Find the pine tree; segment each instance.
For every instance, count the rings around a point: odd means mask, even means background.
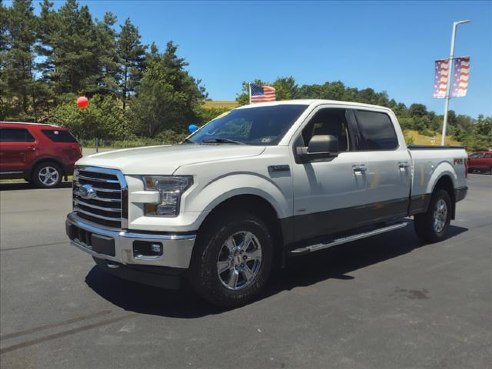
[[[151,57],[146,59],[148,64],[137,92],[138,92],[132,104],[132,117],[138,125],[138,133],[154,137],[160,132],[166,130],[173,130],[177,132],[185,132],[187,124],[196,117],[196,109],[206,96],[204,88],[200,86],[200,81],[190,76],[184,67],[188,65],[186,61],[176,55],[177,47],[170,41],[163,55],[157,56],[154,49]]]
[[[117,47],[117,51],[120,62],[120,91],[123,102],[123,109],[125,109],[128,97],[134,94],[141,80],[145,66],[145,58],[146,46],[142,45],[140,40],[141,38],[137,27],[134,26],[128,17],[123,25],[118,36]]]
[[[44,61],[40,64],[44,78],[48,81],[56,97],[69,93],[75,94],[84,93],[90,94],[98,92],[99,68],[99,58],[97,53],[101,50],[98,46],[99,41],[96,27],[93,21],[87,6],[80,7],[75,0],[68,0],[57,12],[52,10],[52,4],[47,0],[43,1],[40,20],[43,25],[40,32],[40,38],[42,46],[39,53],[44,57]]]
[[[8,113],[9,108],[8,101],[6,94],[7,88],[7,84],[5,78],[6,58],[8,49],[7,34],[7,20],[8,22],[7,8],[3,4],[2,0],[0,0],[0,91],[4,91],[0,95],[0,119],[5,119]]]
[[[107,12],[104,17],[103,21],[99,21],[96,26],[97,56],[99,75],[97,79],[97,94],[106,95],[110,94],[116,96],[118,89],[119,68],[120,68],[119,60],[117,50],[116,32],[114,31],[113,27],[117,20],[117,19],[111,12]]]
[[[2,98],[6,100],[1,103],[7,105],[6,113],[22,117],[30,120],[32,111],[31,97],[33,99],[34,71],[34,62],[33,49],[36,38],[35,29],[35,18],[31,0],[14,0],[10,8],[1,7],[1,16],[4,20],[1,27],[1,42],[0,46],[1,58],[1,68],[0,84],[2,87]]]

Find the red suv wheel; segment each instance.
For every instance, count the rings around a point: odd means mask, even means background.
[[[43,163],[37,166],[33,172],[32,177],[32,181],[37,187],[48,188],[55,187],[59,185],[61,181],[62,177],[62,171],[57,164],[48,162],[49,163]]]

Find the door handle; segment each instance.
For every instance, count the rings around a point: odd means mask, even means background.
[[[31,151],[36,151],[37,150],[36,147],[29,147],[27,148]]]
[[[364,174],[367,170],[367,168],[365,164],[357,164],[352,166],[354,173],[360,173]]]
[[[399,161],[398,166],[400,169],[405,169],[405,170],[409,167],[409,163],[407,162],[400,162]]]

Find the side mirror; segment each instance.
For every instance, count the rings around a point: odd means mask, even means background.
[[[333,158],[338,156],[339,147],[338,144],[338,140],[335,136],[329,135],[314,135],[311,139],[307,147],[297,147],[297,153],[300,158],[302,162],[307,162],[319,159]]]

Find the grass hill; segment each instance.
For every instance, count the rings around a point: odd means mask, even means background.
[[[434,132],[435,136],[429,136],[423,135],[418,132],[414,130],[405,130],[404,132],[407,143],[411,143],[419,145],[427,145],[440,146],[441,142],[442,135],[440,133]],[[462,144],[451,136],[446,136],[446,144],[452,146],[461,146]]]
[[[232,109],[237,107],[240,105],[235,101],[213,101],[209,100],[204,102],[203,105],[206,108],[212,109],[213,108],[223,108]]]

